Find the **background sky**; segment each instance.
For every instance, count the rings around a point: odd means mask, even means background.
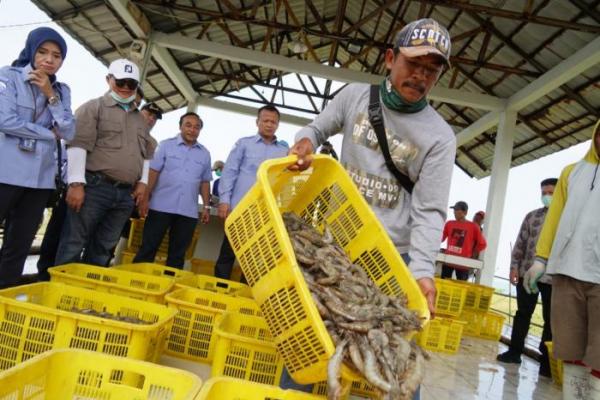
[[[72,92],[72,104],[73,110],[89,99],[101,96],[108,89],[105,80],[106,68],[70,36],[49,20],[48,16],[27,0],[0,0],[0,41],[2,48],[0,55],[0,66],[9,65],[23,48],[28,31],[40,26],[49,26],[59,31],[67,41],[68,53],[62,68],[58,74],[59,80],[68,84]],[[512,169],[509,176],[499,249],[496,267],[496,275],[507,276],[510,262],[510,246],[514,241],[525,213],[541,206],[539,181],[549,177],[558,177],[563,167],[582,158],[590,145],[589,141],[554,154]],[[225,160],[235,141],[241,137],[256,134],[255,118],[201,106],[198,110],[205,124],[198,140],[211,152],[212,160]],[[461,199],[469,204],[469,213],[467,218],[471,219],[477,210],[485,210],[489,183],[489,178],[478,180],[469,177],[458,168],[454,167],[449,206]],[[151,134],[159,141],[178,134],[178,121],[185,109],[169,112],[157,124]],[[298,127],[281,123],[277,133],[278,137],[291,144]],[[339,152],[340,135],[332,141]],[[452,210],[448,209],[449,218],[453,218]]]

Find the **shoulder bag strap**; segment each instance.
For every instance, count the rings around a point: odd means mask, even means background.
[[[386,166],[395,177],[404,189],[411,195],[415,184],[403,173],[397,168],[392,159],[389,151],[388,142],[385,133],[385,131],[379,98],[379,85],[371,85],[370,90],[370,101],[368,109],[369,121],[376,134],[380,148],[384,157]]]

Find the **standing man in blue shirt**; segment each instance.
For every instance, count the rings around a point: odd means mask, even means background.
[[[75,123],[71,108],[70,88],[56,80],[56,72],[61,68],[67,52],[65,40],[55,31],[46,27],[33,30],[28,36],[25,47],[11,67],[0,68],[0,159],[2,163],[0,170],[0,221],[7,219],[0,259],[0,288],[15,285],[21,276],[24,264],[48,200],[54,188],[57,171],[57,162],[54,155],[58,139],[72,139],[75,133]]]
[[[210,181],[212,180],[211,159],[209,151],[197,141],[203,122],[196,113],[188,112],[180,118],[180,134],[175,137],[162,141],[150,165],[149,177],[147,194],[142,202],[141,211],[143,215],[149,207],[144,227],[142,245],[132,262],[153,262],[165,234],[169,229],[169,247],[166,265],[183,269],[185,253],[191,241],[198,218],[198,196],[200,191],[203,202],[201,222],[205,224],[209,222],[209,210]]]
[[[277,108],[271,105],[267,105],[259,108],[256,122],[259,132],[255,135],[239,139],[230,153],[225,164],[219,187],[219,199],[218,214],[224,221],[232,210],[255,183],[258,168],[263,161],[286,156],[289,150],[287,144],[283,144],[276,138],[275,133],[279,124],[280,114]],[[227,237],[225,235],[215,267],[215,276],[224,279],[230,279],[235,257],[234,253]]]

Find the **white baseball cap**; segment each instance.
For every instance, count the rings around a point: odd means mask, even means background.
[[[140,78],[139,69],[137,65],[133,62],[129,60],[125,59],[117,59],[111,63],[108,70],[108,74],[113,76],[117,79],[132,79],[139,82]]]

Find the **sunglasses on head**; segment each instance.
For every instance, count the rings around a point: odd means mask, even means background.
[[[138,82],[136,80],[132,79],[118,79],[114,78],[116,86],[120,88],[122,88],[126,87],[131,90],[135,90],[138,86]]]

